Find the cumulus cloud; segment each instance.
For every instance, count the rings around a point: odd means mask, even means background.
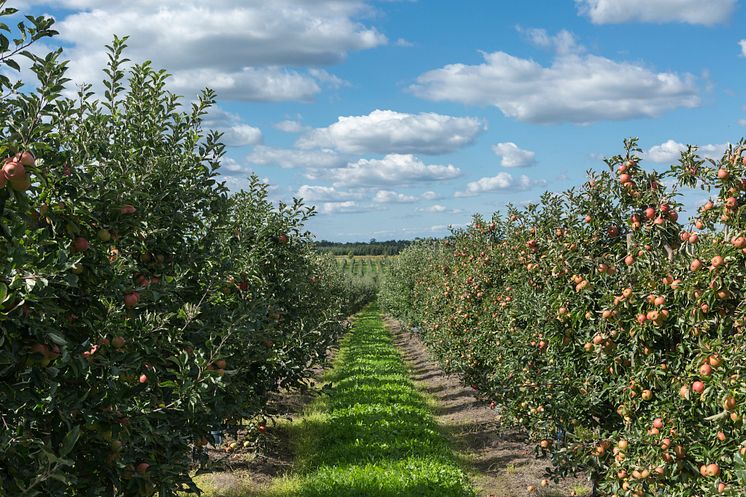
[[[343,167],[347,162],[344,158],[340,157],[336,152],[329,150],[306,150],[284,149],[276,148],[265,146],[257,146],[247,158],[248,163],[260,165],[277,165],[283,168],[301,168],[322,169]]]
[[[744,57],[746,57],[746,39],[743,39],[739,41],[739,45],[741,49],[741,55]]]
[[[298,133],[303,131],[306,129],[300,120],[294,120],[288,119],[275,123],[274,127],[284,132],[289,133]]]
[[[483,177],[476,181],[468,183],[465,191],[455,193],[455,197],[470,197],[485,193],[505,191],[523,191],[528,190],[536,186],[542,186],[546,185],[546,181],[542,180],[534,180],[525,175],[519,177],[515,177],[507,172],[499,172],[496,176],[490,177]]]
[[[327,215],[336,214],[355,213],[364,212],[368,210],[354,201],[345,201],[343,202],[326,202],[317,206],[319,213]]]
[[[536,123],[550,123],[569,122],[583,124],[604,120],[617,120],[644,117],[655,117],[675,108],[697,106],[700,101],[693,76],[689,74],[680,75],[668,72],[655,72],[640,64],[614,61],[605,57],[581,53],[577,50],[566,52],[558,50],[550,66],[544,66],[530,59],[520,58],[501,51],[482,54],[484,62],[478,65],[452,64],[421,74],[409,90],[416,95],[433,101],[449,101],[472,105],[491,105],[497,107],[505,116],[522,121]]]
[[[580,13],[589,17],[594,24],[614,24],[632,22],[651,22],[655,23],[678,22],[691,24],[712,25],[727,21],[733,13],[738,0],[654,0],[576,0]]]
[[[301,148],[332,148],[345,153],[361,154],[366,153],[402,153],[441,154],[450,152],[468,145],[485,129],[485,123],[480,119],[472,117],[454,117],[433,113],[409,114],[386,110],[376,110],[367,115],[359,116],[340,116],[336,123],[324,128],[317,128],[307,133],[298,140],[297,146]]]
[[[653,162],[663,164],[668,164],[677,163],[680,157],[681,152],[685,151],[688,147],[684,144],[671,139],[665,142],[650,148],[644,156]],[[730,144],[725,143],[723,144],[708,144],[699,146],[697,150],[698,154],[702,156],[717,160],[721,159]]]
[[[235,146],[237,147],[258,144],[262,142],[263,135],[260,129],[242,122],[240,116],[234,113],[228,112],[217,106],[210,110],[204,121],[204,128],[213,129],[223,133],[222,141],[227,146]]]
[[[380,190],[376,192],[372,200],[377,203],[387,204],[394,203],[412,203],[417,201],[419,199],[417,197],[396,192],[387,190]]]
[[[442,181],[456,178],[461,175],[460,169],[450,164],[446,165],[429,165],[413,155],[409,154],[388,154],[382,159],[362,159],[350,164],[343,168],[327,170],[325,175],[332,180],[335,186],[354,186],[361,187],[384,186],[403,186],[423,182]]]
[[[439,204],[435,204],[426,208],[422,208],[418,209],[419,212],[440,213],[447,212],[448,208],[444,206]]]
[[[320,68],[307,71],[288,70],[286,66],[315,68],[340,62],[351,52],[373,48],[387,43],[387,38],[374,27],[364,24],[360,19],[370,13],[371,7],[363,0],[315,0],[311,2],[300,0],[221,0],[207,2],[195,0],[112,0],[104,2],[97,0],[30,0],[30,4],[47,4],[72,10],[57,25],[61,39],[70,47],[67,51],[71,61],[70,75],[75,82],[96,82],[101,78],[100,70],[106,62],[104,45],[111,42],[114,34],[129,34],[127,56],[134,61],[153,60],[155,66],[167,68],[174,76],[172,85],[179,91],[195,91],[205,86],[217,89],[222,97],[246,100],[307,100],[320,91],[319,84],[336,85],[342,81]]]
[[[422,198],[426,200],[436,200],[441,198],[441,196],[435,192],[433,191],[427,191],[422,194]]]
[[[340,191],[333,187],[327,186],[302,185],[296,194],[296,197],[301,198],[308,202],[340,202],[347,201],[351,199],[357,199],[361,198],[361,194],[347,191]]]
[[[492,148],[497,155],[502,157],[501,161],[501,165],[505,167],[527,167],[533,165],[535,162],[535,152],[519,148],[514,142],[503,142],[495,144]]]
[[[239,175],[242,173],[249,174],[250,170],[246,167],[242,165],[234,159],[230,157],[224,157],[221,162],[221,170],[224,174],[233,175]]]

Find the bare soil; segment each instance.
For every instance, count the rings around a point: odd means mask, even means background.
[[[483,402],[477,400],[472,390],[462,385],[458,378],[446,374],[430,356],[425,346],[417,335],[404,330],[398,321],[387,317],[385,321],[411,370],[411,376],[420,390],[431,396],[434,402],[434,416],[443,433],[451,443],[454,450],[462,461],[481,497],[526,497],[530,486],[536,487],[536,495],[544,497],[584,497],[590,494],[589,482],[583,479],[568,479],[556,484],[552,483],[547,487],[541,487],[540,483],[549,462],[535,458],[523,431],[501,425],[499,414]]]
[[[261,494],[271,483],[273,479],[288,473],[292,469],[294,457],[288,424],[301,417],[306,406],[320,393],[319,382],[324,371],[324,367],[318,366],[312,370],[313,376],[308,388],[303,391],[296,390],[281,392],[273,395],[268,405],[268,412],[278,423],[269,422],[262,446],[258,451],[254,447],[247,449],[241,448],[242,433],[239,432],[238,440],[226,434],[223,444],[217,447],[208,444],[209,465],[197,471],[195,480],[207,497],[250,497]],[[239,441],[239,450],[227,454],[224,447],[234,441]],[[331,364],[336,354],[336,349],[329,349],[326,364]]]

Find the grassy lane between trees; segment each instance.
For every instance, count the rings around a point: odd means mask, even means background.
[[[434,497],[473,497],[475,493],[447,443],[438,431],[425,397],[417,391],[383,321],[378,306],[372,305],[357,316],[352,329],[343,342],[334,367],[325,378],[330,391],[310,406],[308,413],[293,429],[297,443],[298,459],[294,474],[278,481],[266,495],[274,497],[395,497],[403,496]]]

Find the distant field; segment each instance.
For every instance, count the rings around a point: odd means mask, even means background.
[[[338,265],[345,273],[358,276],[375,275],[382,273],[388,263],[394,256],[336,256],[336,260]]]

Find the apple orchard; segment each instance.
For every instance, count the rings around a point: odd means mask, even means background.
[[[746,494],[746,430],[744,424],[746,397],[746,339],[746,279],[746,145],[731,147],[720,162],[701,159],[692,147],[682,154],[680,162],[661,174],[643,168],[635,140],[627,140],[625,153],[608,159],[605,172],[591,172],[583,187],[560,194],[545,193],[539,203],[485,220],[476,216],[472,224],[445,241],[421,243],[405,250],[386,273],[379,298],[389,311],[419,328],[425,340],[447,370],[458,374],[507,419],[526,428],[535,442],[537,455],[550,459],[554,478],[579,472],[589,474],[599,496],[664,496],[669,497],[741,496]],[[679,219],[681,195],[691,195],[694,189],[702,189],[711,196],[686,225]]]
[[[197,491],[189,472],[204,454],[210,431],[232,431],[240,423],[245,445],[253,446],[268,430],[265,403],[272,392],[301,385],[344,329],[341,321],[373,296],[369,290],[345,281],[334,262],[315,254],[303,225],[313,211],[297,203],[276,207],[267,199],[267,186],[252,178],[244,191],[231,194],[217,176],[223,151],[218,133],[202,131],[202,119],[216,97],[206,90],[194,104],[186,107],[164,87],[168,75],[144,63],[124,73],[123,39],[116,39],[109,49],[110,63],[105,69],[104,96],[95,96],[90,87],[80,88],[77,98],[64,97],[66,65],[59,50],[40,57],[25,50],[34,42],[54,34],[51,19],[28,17],[13,31],[3,24],[0,45],[3,64],[14,70],[24,58],[37,81],[15,82],[0,74],[3,160],[0,176],[0,421],[0,496],[109,496],[176,495],[176,491]],[[0,18],[14,14],[13,9],[3,9]]]

